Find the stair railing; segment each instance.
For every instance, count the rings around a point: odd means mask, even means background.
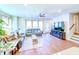
[[[70,31],[74,26],[76,24],[71,24],[73,25],[70,27]]]

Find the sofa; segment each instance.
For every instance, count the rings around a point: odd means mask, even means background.
[[[51,30],[50,34],[53,36],[54,36],[60,39],[65,40],[66,38],[66,33],[64,31],[56,30]]]
[[[39,28],[35,28],[33,29],[27,29],[26,32],[26,36],[30,36],[34,35],[38,36],[42,36],[42,32],[43,33]]]

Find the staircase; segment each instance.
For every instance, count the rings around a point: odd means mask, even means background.
[[[70,37],[71,41],[78,43],[79,43],[79,32],[74,32],[72,36]],[[70,30],[72,30],[74,29],[75,24],[72,24],[71,28],[70,26]],[[72,32],[73,31],[71,31],[71,32]]]
[[[79,43],[79,35],[72,35],[70,39],[73,39],[70,41],[73,41],[77,43]]]

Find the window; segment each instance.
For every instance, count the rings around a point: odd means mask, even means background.
[[[38,28],[38,21],[33,21],[33,28]]]
[[[12,30],[12,20],[13,19],[9,18],[9,22],[8,26],[9,30],[9,35]]]
[[[8,35],[9,32],[9,22],[8,17],[2,16],[2,20],[6,23],[3,25],[4,31],[5,29]]]
[[[9,22],[8,17],[2,17],[2,19],[7,25]]]
[[[43,32],[43,21],[39,21],[39,27]]]
[[[58,22],[55,23],[55,28],[58,28]]]
[[[26,24],[27,29],[33,28],[32,27],[32,21],[27,21]]]

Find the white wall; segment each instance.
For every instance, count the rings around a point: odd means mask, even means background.
[[[64,21],[65,23],[65,29],[66,35],[66,39],[69,39],[70,35],[69,37],[70,33],[69,35],[69,18],[70,14],[68,13],[64,14],[63,14],[59,16],[53,18],[53,22],[59,22]]]
[[[43,26],[43,32],[45,33],[49,33],[51,31],[51,27],[52,23],[51,25],[52,21],[52,20],[49,19],[49,20],[44,21]]]

